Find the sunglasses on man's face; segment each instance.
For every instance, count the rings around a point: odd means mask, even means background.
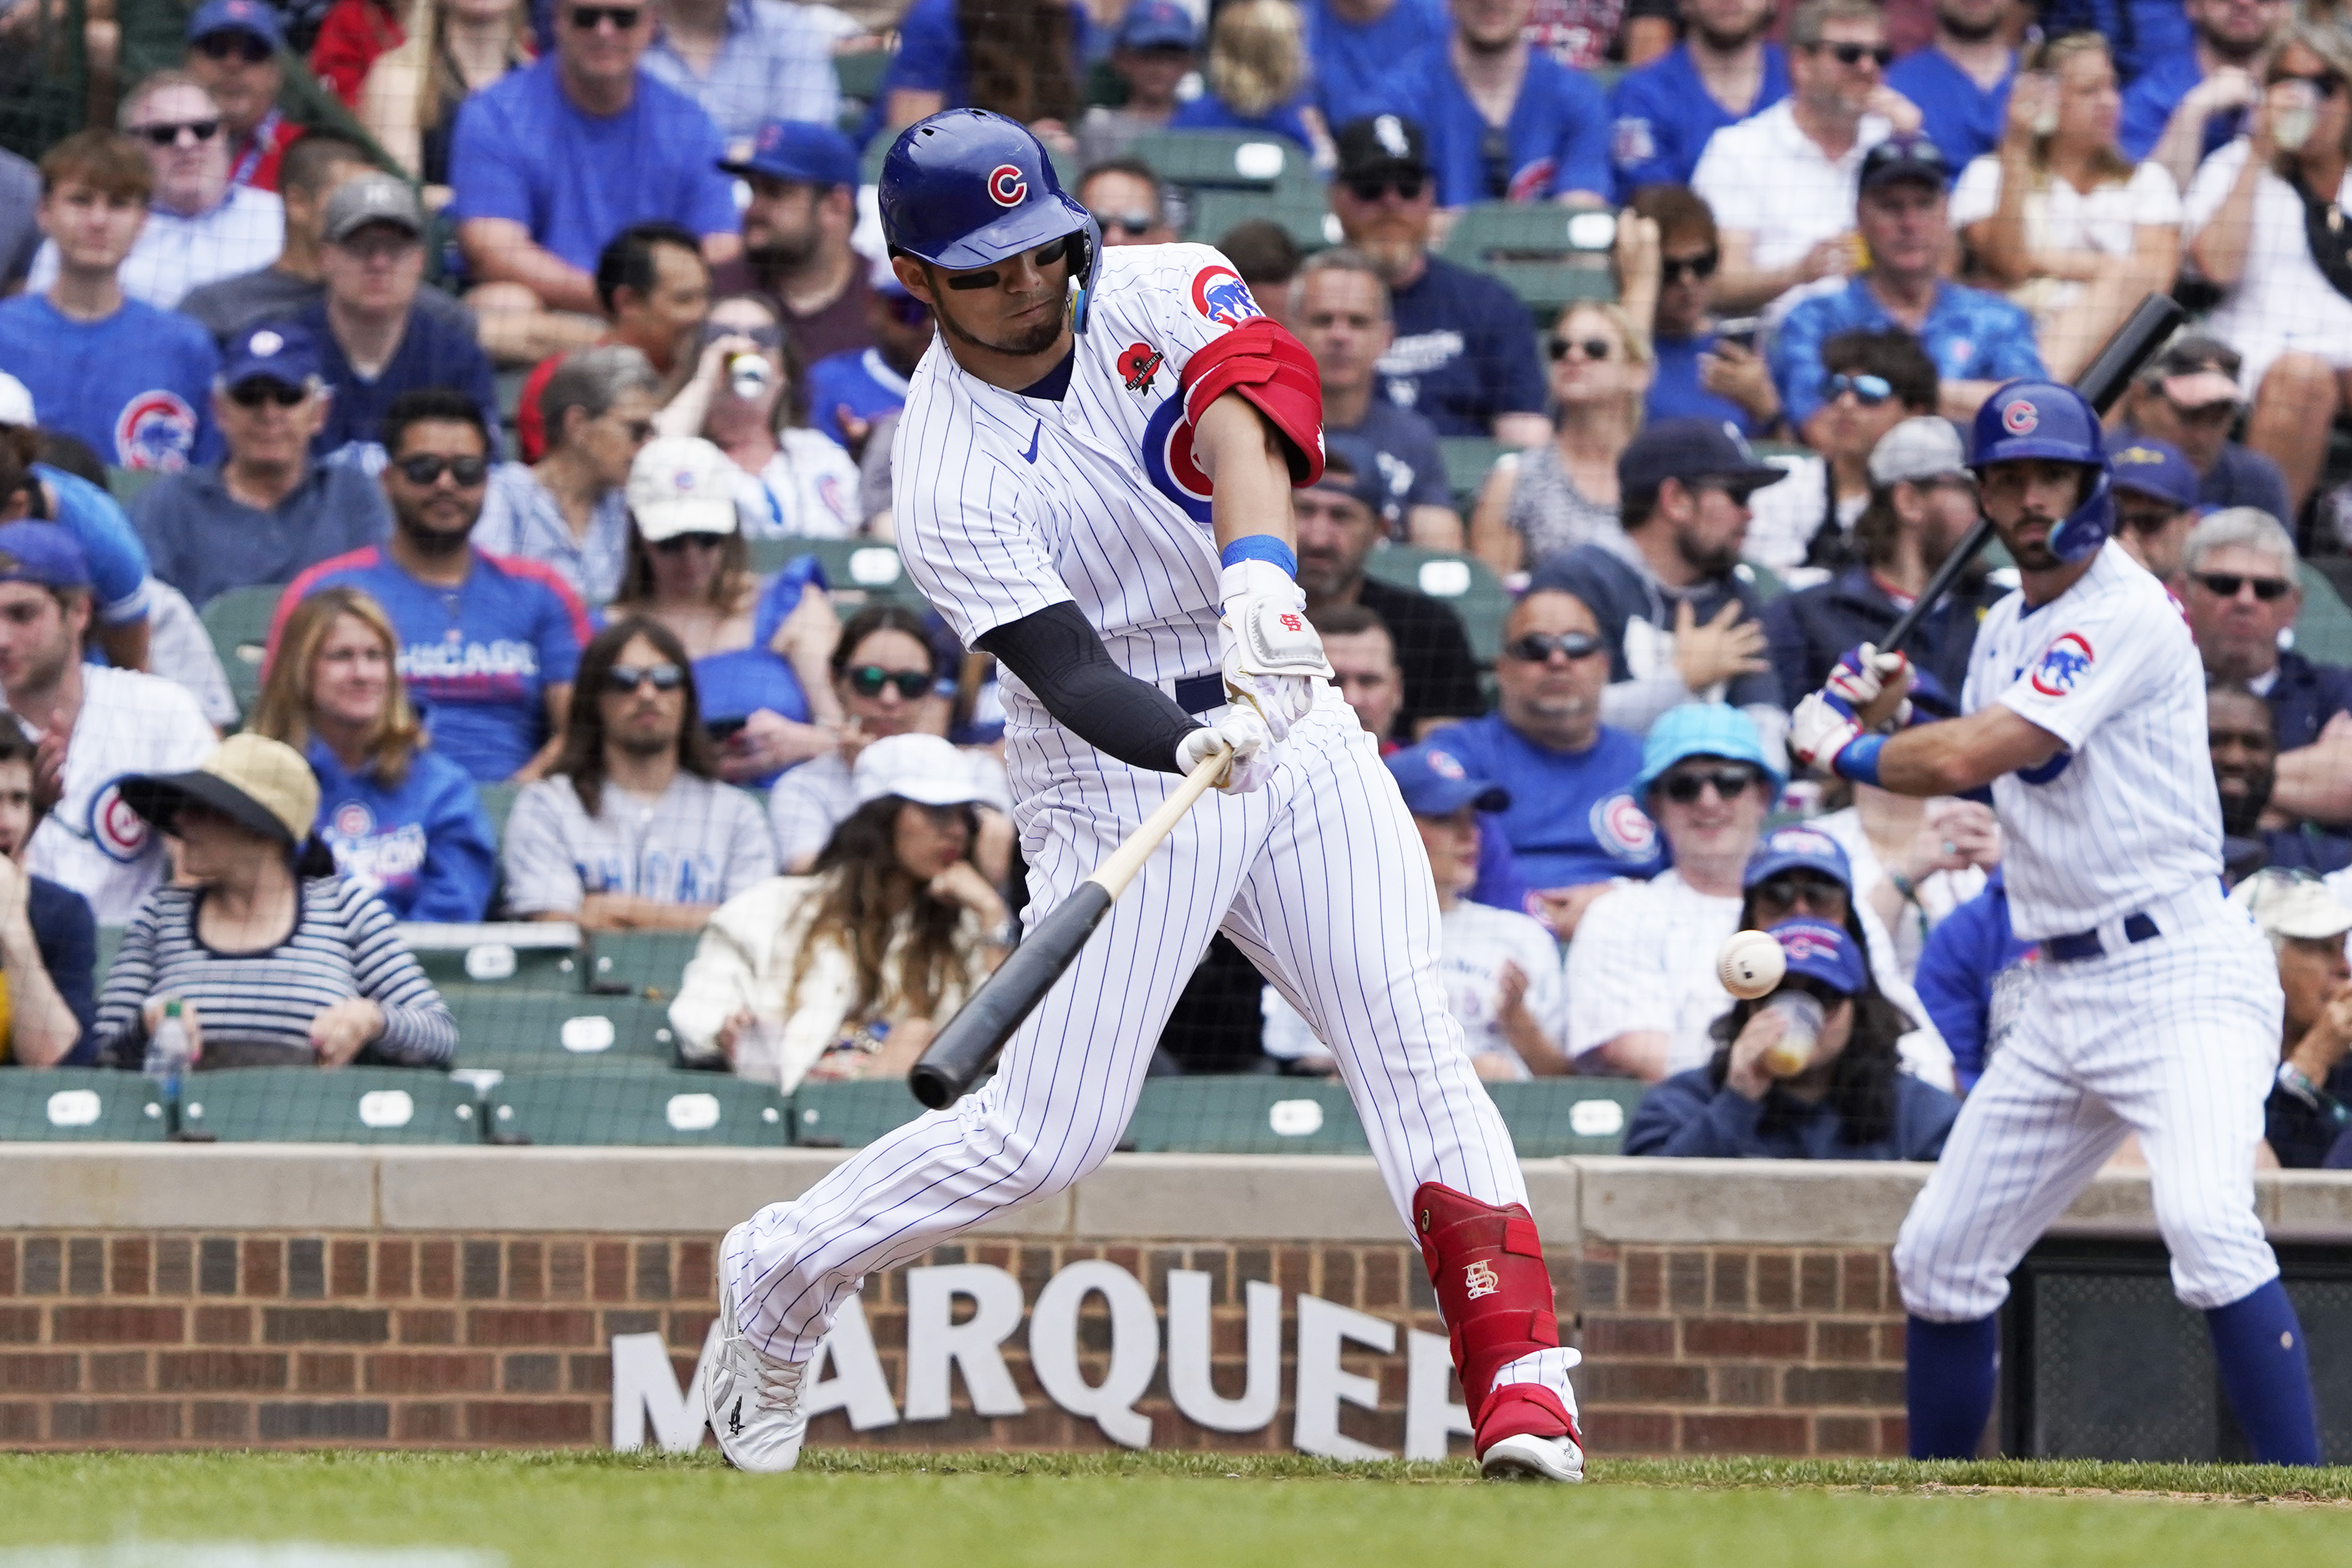
[[[1514,660],[1532,664],[1546,664],[1556,652],[1570,661],[1580,661],[1602,652],[1604,645],[1597,636],[1582,632],[1571,632],[1559,634],[1528,633],[1506,645],[1502,652]]]
[[[1735,800],[1755,787],[1763,775],[1750,768],[1725,768],[1710,769],[1692,769],[1670,773],[1658,782],[1655,789],[1669,801],[1682,806],[1696,803],[1705,789],[1711,786],[1719,799],[1727,802]]]
[[[1823,383],[1823,402],[1833,402],[1849,392],[1864,407],[1877,407],[1893,397],[1893,387],[1886,379],[1876,375],[1839,373],[1829,376]]]
[[[2180,515],[2173,509],[2119,509],[2116,515],[2117,525],[2124,529],[2139,534],[2151,534],[2162,531]]]
[[[1586,361],[1603,361],[1612,358],[1614,345],[1606,339],[1591,338],[1572,340],[1554,333],[1548,340],[1548,352],[1551,361],[1558,362],[1568,358],[1572,352],[1580,350]]]
[[[1116,230],[1130,237],[1139,236],[1150,231],[1158,221],[1152,214],[1139,211],[1120,214],[1097,213],[1096,216],[1099,225],[1107,231]]]
[[[215,118],[192,121],[152,123],[131,128],[131,133],[158,147],[177,146],[184,132],[199,144],[209,141],[221,131],[221,120]]]
[[[1871,46],[1850,42],[1816,44],[1811,47],[1817,52],[1829,54],[1842,65],[1851,68],[1856,66],[1865,57],[1872,59],[1879,69],[1885,69],[1895,59],[1895,50],[1886,45]]]
[[[248,64],[259,64],[270,58],[276,51],[268,43],[252,35],[236,32],[216,32],[198,40],[194,47],[210,60],[224,61],[236,57]]]
[[[470,488],[484,484],[489,465],[486,458],[473,455],[450,456],[430,454],[418,454],[396,459],[392,465],[409,483],[420,486],[433,486],[446,471],[458,488]]]
[[[1376,204],[1391,193],[1405,202],[1416,201],[1421,197],[1426,183],[1424,174],[1415,172],[1400,173],[1381,179],[1359,179],[1347,182],[1349,190],[1358,201],[1367,204]]]
[[[890,671],[878,666],[856,667],[846,674],[852,692],[867,699],[878,697],[887,686],[895,686],[902,699],[911,702],[922,696],[931,688],[932,677],[927,671]]]
[[[663,662],[647,665],[614,664],[607,672],[606,685],[608,691],[618,694],[634,694],[648,681],[658,694],[677,691],[685,682],[685,671],[674,663]]]
[[[2251,588],[2256,600],[2265,603],[2275,601],[2289,592],[2294,585],[2284,579],[2215,572],[2200,572],[2191,574],[2193,580],[2209,592],[2224,599],[2238,599],[2242,589]]]
[[[1662,282],[1670,286],[1680,282],[1686,278],[1699,280],[1713,277],[1719,266],[1719,252],[1714,249],[1688,257],[1664,257],[1661,263]]]
[[[610,21],[616,32],[626,33],[633,31],[639,25],[643,13],[642,8],[635,6],[576,6],[570,13],[571,25],[577,30],[593,32],[603,22]]]
[[[228,395],[233,403],[243,409],[257,410],[268,402],[287,410],[298,406],[310,396],[308,389],[264,380],[246,382],[230,390]]]

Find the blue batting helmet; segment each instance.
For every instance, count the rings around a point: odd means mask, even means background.
[[[2074,509],[2051,530],[2048,547],[2062,561],[2077,561],[2095,552],[2113,531],[2114,502],[2099,415],[2086,399],[2070,386],[2039,380],[2017,380],[2001,385],[1980,407],[1973,422],[1971,466],[1980,473],[1987,465],[2002,461],[2039,458],[2093,468],[2095,479]]]
[[[1086,208],[1064,192],[1045,146],[1025,127],[1004,116],[976,109],[956,109],[932,115],[900,132],[885,158],[878,183],[878,205],[885,236],[892,253],[904,253],[949,270],[971,270],[1008,259],[1066,235],[1078,235],[1083,253],[1072,257],[1072,276],[1081,287],[1073,323],[1084,330],[1085,308],[1102,251],[1099,226]]]

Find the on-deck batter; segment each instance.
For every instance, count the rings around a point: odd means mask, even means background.
[[[2231,1404],[2259,1459],[2315,1465],[2319,1447],[2302,1332],[2253,1206],[2252,1165],[2275,1065],[2283,998],[2266,941],[2221,895],[2219,807],[2207,750],[2204,672],[2181,613],[2159,583],[2107,538],[2114,513],[2098,416],[2076,392],[2053,383],[2017,381],[1997,391],[1977,415],[1973,444],[1984,509],[2019,565],[2023,586],[1990,610],[1975,642],[1959,719],[1876,735],[1864,730],[1910,678],[1901,657],[1861,645],[1792,715],[1791,747],[1806,761],[1906,795],[1950,795],[1990,785],[2006,838],[2004,873],[2015,934],[2041,946],[2016,1027],[1965,1103],[1941,1158],[1903,1226],[1894,1257],[1907,1312],[1907,1394],[1915,1458],[1973,1456],[1992,1407],[1998,1311],[2011,1270],[2126,1136],[2138,1134],[2179,1297],[2205,1312]]]
[[[870,1145],[796,1202],[772,1206],[730,1232],[723,1249],[720,1354],[712,1359],[706,1405],[726,1455],[743,1469],[789,1469],[802,1445],[805,1371],[842,1301],[867,1272],[907,1261],[990,1215],[1065,1190],[1115,1148],[1172,1004],[1215,932],[1230,935],[1334,1050],[1387,1184],[1432,1270],[1486,1472],[1580,1479],[1582,1455],[1549,1282],[1508,1134],[1475,1074],[1434,976],[1440,919],[1427,862],[1393,780],[1334,687],[1297,587],[1287,490],[1321,466],[1319,383],[1303,347],[1262,315],[1230,262],[1206,246],[1103,248],[1091,217],[1062,193],[1041,144],[1013,120],[960,109],[911,126],[892,146],[881,177],[880,209],[899,278],[932,308],[941,332],[917,371],[893,450],[899,542],[915,580],[963,638],[1002,663],[1010,768],[1034,919],[1054,909],[1221,742],[1234,748],[1229,773],[1145,865],[1077,959],[1012,1038],[990,1085]]]

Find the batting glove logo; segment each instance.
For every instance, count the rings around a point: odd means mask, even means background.
[[[1465,1266],[1465,1300],[1473,1300],[1499,1292],[1500,1281],[1497,1273],[1488,1261],[1479,1260]]]
[[[999,165],[992,171],[988,178],[987,188],[992,200],[1002,207],[1012,208],[1021,204],[1026,197],[1029,188],[1024,174],[1017,166],[1007,163]]]

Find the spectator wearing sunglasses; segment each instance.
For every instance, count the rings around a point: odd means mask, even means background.
[[[2209,507],[2252,507],[2280,517],[2290,516],[2284,476],[2271,458],[2231,439],[2243,408],[2241,386],[2242,355],[2217,338],[2191,331],[2175,338],[2136,379],[2124,402],[2126,437],[2141,434],[2177,447],[2198,476],[2197,503]]]
[[[1610,162],[1610,124],[1605,95],[1584,72],[1572,70],[1527,39],[1535,0],[1454,0],[1452,34],[1443,57],[1432,55],[1430,99],[1424,110],[1439,205],[1451,209],[1480,202],[1559,200],[1577,204],[1603,205],[1614,188]]]
[[[1775,320],[1805,295],[1844,277],[1856,265],[1853,222],[1857,178],[1866,151],[1897,130],[1916,130],[1920,112],[1884,81],[1882,72],[1892,58],[1880,6],[1872,0],[1806,0],[1791,15],[1786,33],[1791,88],[1789,97],[1711,136],[1689,180],[1713,211],[1721,230],[1722,266],[1717,304],[1728,311],[1766,310]]]
[[[716,754],[702,723],[685,648],[667,627],[646,618],[627,617],[604,629],[583,650],[558,755],[550,774],[520,793],[503,835],[508,908],[517,917],[575,922],[587,929],[698,929],[719,905],[776,873],[775,851],[754,799],[719,779]]]
[[[858,808],[854,773],[860,756],[877,739],[917,733],[937,734],[945,727],[944,705],[937,701],[940,659],[920,616],[904,607],[884,603],[866,605],[844,624],[831,661],[834,687],[845,718],[832,749],[787,771],[770,793],[769,818],[784,872],[797,876],[812,869],[836,828]],[[978,798],[995,820],[993,829],[983,816],[981,858],[992,881],[1002,881],[1009,851],[1009,790],[1001,764],[992,758],[959,749],[957,763],[942,768],[976,768]]]
[[[1471,520],[1471,547],[1501,575],[1532,570],[1590,540],[1616,533],[1619,516],[1618,464],[1643,421],[1643,402],[1653,373],[1648,340],[1616,305],[1585,300],[1563,308],[1545,341],[1556,425],[1550,441],[1528,452],[1505,455],[1487,479]]]
[[[497,432],[499,402],[494,371],[468,325],[418,308],[425,266],[425,214],[407,182],[373,172],[338,185],[326,201],[320,255],[323,296],[291,320],[317,343],[331,400],[312,445],[320,457],[373,442],[393,401],[408,391],[450,386],[474,398],[488,427]]]
[[[1627,70],[1617,84],[1612,101],[1612,152],[1618,201],[1634,204],[1645,186],[1689,184],[1707,141],[1719,130],[1775,106],[1790,91],[1787,57],[1779,46],[1765,40],[1778,10],[1772,0],[1685,0],[1681,8],[1684,39],[1658,58]]]
[[[913,374],[935,335],[929,307],[908,292],[887,255],[872,262],[866,308],[873,342],[863,349],[845,349],[810,364],[806,377],[809,427],[848,450],[866,476],[878,457],[883,485],[878,527],[872,499],[862,493],[858,511],[867,518],[867,530],[888,538],[887,442],[877,455],[872,444],[881,436],[877,423],[894,419],[904,405]]]
[[[751,193],[742,214],[744,254],[714,268],[712,287],[719,296],[760,291],[777,303],[787,335],[808,361],[871,345],[866,298],[869,263],[849,245],[857,218],[858,154],[846,137],[831,127],[777,120],[761,126],[748,152],[721,163],[721,170],[740,179]]]
[[[566,360],[541,394],[551,443],[545,455],[533,466],[504,463],[497,467],[474,538],[476,548],[489,555],[533,560],[548,567],[587,603],[610,601],[620,585],[629,525],[625,489],[636,455],[654,436],[661,382],[644,355],[631,347],[614,345],[577,350]]]
[[[1166,123],[1171,130],[1219,130],[1254,132],[1286,139],[1301,153],[1311,154],[1318,168],[1328,168],[1332,158],[1330,137],[1308,91],[1304,26],[1298,8],[1287,0],[1237,0],[1217,9],[1212,22],[1205,73],[1207,90],[1176,109]]]
[[[1134,0],[1120,16],[1108,57],[1110,71],[1126,87],[1125,101],[1117,107],[1097,104],[1087,108],[1077,129],[1077,156],[1086,167],[1124,156],[1138,138],[1166,129],[1179,107],[1178,89],[1198,63],[1199,32],[1192,14],[1174,0]]]
[[[1106,247],[1170,244],[1179,237],[1168,216],[1166,191],[1148,165],[1137,160],[1123,158],[1087,170],[1078,181],[1076,198],[1097,217]]]
[[[1939,375],[1937,412],[1956,420],[1968,420],[1998,384],[2011,378],[2046,376],[2030,316],[2001,296],[1952,283],[1940,276],[1950,243],[1946,188],[1952,168],[1934,144],[1916,133],[1901,133],[1876,144],[1863,160],[1855,212],[1857,228],[1869,251],[1870,266],[1836,291],[1806,300],[1790,310],[1774,339],[1770,363],[1791,421],[1801,431],[1828,395],[1822,350],[1828,339],[1841,332],[1900,330],[1916,337]]]
[[[2294,8],[2287,0],[2183,0],[2181,7],[2191,33],[2189,47],[2169,49],[2146,65],[2126,91],[2121,107],[2119,141],[2126,158],[2155,161],[2166,168],[2185,193],[2202,162],[2243,133],[2249,109],[2260,95],[2256,80],[2266,55],[2294,19]]]
[[[2264,870],[2238,885],[2231,896],[2272,943],[2284,1002],[2276,1082],[2265,1104],[2265,1141],[2282,1166],[2291,1169],[2352,1168],[2352,964],[2347,963],[2347,933],[2352,931],[2352,907],[2341,903],[2320,879],[2306,872]]]
[[[1783,478],[1782,470],[1758,461],[1742,438],[1719,423],[1678,419],[1643,429],[1617,461],[1622,528],[1556,557],[1538,568],[1530,587],[1568,591],[1591,610],[1610,658],[1609,684],[1601,695],[1601,721],[1636,734],[1646,732],[1661,714],[1688,702],[1729,702],[1776,747],[1786,725],[1754,591],[1736,574],[1750,517],[1749,497]]]
[[[842,443],[809,427],[807,379],[772,300],[757,293],[729,297],[713,306],[704,329],[706,343],[696,375],[655,422],[668,435],[701,434],[725,454],[736,475],[735,495],[749,536],[846,538],[858,532],[864,519],[858,467]]]
[[[1429,548],[1458,550],[1463,545],[1463,519],[1453,510],[1451,488],[1434,432],[1422,416],[1380,395],[1378,365],[1395,340],[1389,289],[1369,259],[1350,246],[1323,249],[1301,264],[1294,279],[1275,297],[1287,296],[1286,321],[1316,361],[1322,385],[1324,428],[1328,437],[1346,437],[1369,450],[1388,487],[1378,511],[1390,538]]]
[[[2148,436],[2130,436],[2127,432],[2108,452],[2116,508],[2116,538],[2126,551],[2179,598],[2187,590],[2182,562],[2187,538],[2200,517],[2199,476],[2185,456],[2174,446]]]
[[[1567,593],[1536,590],[1513,606],[1496,670],[1498,701],[1495,712],[1432,732],[1431,741],[1483,778],[1494,779],[1510,797],[1489,823],[1491,844],[1482,842],[1477,882],[1468,895],[1481,903],[1525,911],[1563,941],[1573,936],[1587,906],[1617,879],[1648,877],[1662,865],[1655,829],[1629,791],[1643,762],[1640,739],[1600,722],[1601,695],[1607,680],[1606,650],[1591,609]]]
[[[1922,117],[1920,131],[1946,154],[1955,172],[1993,150],[2000,141],[2020,57],[2011,43],[2016,22],[2017,0],[1935,0],[1935,36],[1928,46],[1904,57],[1885,71],[1887,84],[1918,107]]]
[[[288,614],[311,591],[343,583],[362,589],[384,609],[399,633],[399,666],[412,701],[422,709],[435,748],[464,768],[478,783],[525,782],[540,777],[557,751],[588,621],[577,595],[551,569],[533,560],[489,556],[472,541],[491,481],[490,440],[479,409],[461,392],[430,389],[403,395],[388,413],[380,436],[388,459],[379,479],[394,523],[385,542],[322,561],[298,578],[281,599],[269,640],[274,651]]]
[[[210,0],[192,16],[186,27],[185,69],[209,92],[221,111],[233,183],[271,192],[278,190],[278,169],[283,154],[302,131],[277,107],[284,80],[278,55],[286,45],[278,13],[263,0]]]
[[[116,133],[90,130],[66,138],[43,155],[37,220],[48,237],[41,253],[58,259],[47,283],[0,302],[0,368],[20,383],[26,404],[7,423],[29,426],[36,406],[48,430],[80,440],[109,466],[166,473],[215,457],[219,438],[208,421],[210,385],[218,365],[217,350],[196,324],[134,296],[123,283],[127,259],[152,215],[154,172],[136,141]],[[122,585],[109,583],[109,610]]]
[[[1430,255],[1435,197],[1424,133],[1417,123],[1391,111],[1343,123],[1337,135],[1338,170],[1328,197],[1346,240],[1367,258],[1391,290],[1395,340],[1379,365],[1390,400],[1423,416],[1440,436],[1488,436],[1513,446],[1538,445],[1549,436],[1544,379],[1524,307],[1500,281]],[[1395,16],[1422,0],[1393,0]]]
[[[187,72],[169,68],[146,77],[124,97],[118,117],[119,127],[140,144],[152,174],[145,220],[120,267],[121,286],[131,298],[169,310],[194,287],[271,264],[283,246],[283,206],[277,194],[234,182],[222,112],[209,93]],[[27,292],[45,292],[59,275],[59,253],[54,238],[37,253],[26,281]]]
[[[1717,221],[1705,202],[1685,185],[1662,183],[1641,190],[1621,219],[1616,249],[1622,308],[1634,324],[1647,323],[1654,364],[1642,416],[1645,423],[1681,417],[1735,422],[1750,439],[1762,439],[1782,425],[1782,405],[1767,363],[1756,345],[1753,321],[1738,342],[1718,333],[1713,310],[1721,256]]]
[[[1434,57],[1444,49],[1449,27],[1443,0],[1307,0],[1303,6],[1316,101],[1326,124],[1336,129],[1375,116],[1416,116],[1424,110]]]
[[[210,412],[228,447],[224,461],[163,476],[138,495],[130,507],[156,578],[180,591],[199,609],[224,591],[244,586],[287,583],[317,561],[381,541],[391,528],[390,514],[380,488],[356,465],[326,463],[312,453],[310,439],[326,416],[331,396],[321,375],[317,345],[301,328],[282,324],[248,329],[233,340],[212,394]]]
[[[712,305],[711,273],[694,235],[675,224],[656,222],[631,225],[614,237],[598,256],[596,288],[602,312],[609,325],[596,344],[623,344],[640,350],[664,382],[663,402],[667,402],[686,383],[708,339],[703,330]],[[547,382],[564,360],[561,353],[541,360],[526,378],[518,400],[515,425],[518,449],[524,463],[537,463],[545,455],[546,432],[540,400]]]

